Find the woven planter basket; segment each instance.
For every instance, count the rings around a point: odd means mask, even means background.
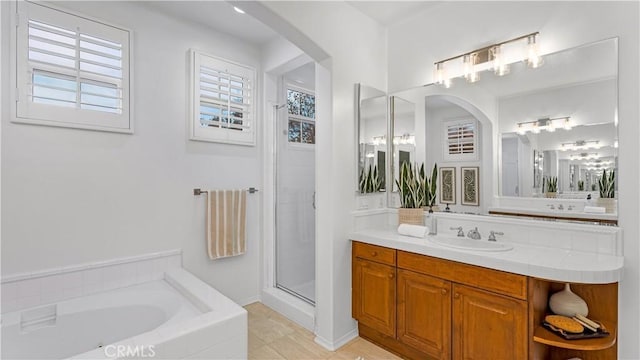
[[[424,225],[424,210],[421,208],[398,208],[398,223],[403,224]]]

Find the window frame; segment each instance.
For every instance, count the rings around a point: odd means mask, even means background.
[[[14,73],[11,77],[11,89],[12,97],[11,106],[11,123],[40,125],[130,134],[134,132],[132,91],[133,87],[133,32],[127,28],[107,21],[49,4],[36,3],[28,1],[18,1],[12,3],[11,43],[9,48],[14,52],[10,57],[10,66]],[[30,19],[43,22],[54,22],[54,26],[75,28],[81,24],[86,35],[97,37],[106,33],[116,34],[111,40],[122,39],[122,110],[121,114],[38,103],[30,101],[31,81],[34,71],[28,57],[28,25]],[[52,71],[45,64],[37,71],[65,75],[65,73]],[[98,81],[92,76],[88,81]]]
[[[253,66],[236,62],[195,49],[189,49],[189,112],[188,116],[189,128],[189,140],[229,144],[247,146],[256,146],[256,138],[258,122],[257,110],[258,106],[257,102],[258,98],[257,73],[257,69]],[[200,88],[199,75],[200,63],[204,62],[217,63],[223,67],[227,67],[227,73],[229,68],[235,68],[251,72],[251,87],[250,102],[248,113],[252,115],[248,120],[250,123],[250,131],[239,131],[227,128],[206,127],[200,126]]]
[[[286,130],[287,142],[288,145],[293,148],[297,148],[301,150],[312,150],[316,144],[316,141],[314,137],[314,143],[310,143],[294,142],[289,141],[289,121],[292,120],[298,121],[302,127],[302,123],[310,123],[314,125],[314,130],[317,126],[317,117],[315,117],[316,112],[315,109],[317,104],[314,100],[314,118],[307,117],[300,115],[290,114],[288,107],[288,90],[292,90],[314,96],[314,99],[316,99],[315,91],[293,84],[287,81],[284,85],[285,103],[287,104],[286,109],[286,117],[284,126]],[[302,137],[302,130],[300,130],[301,134]]]
[[[468,117],[463,117],[461,118],[449,119],[442,122],[443,126],[442,132],[443,134],[443,162],[449,162],[477,161],[479,158],[479,138],[480,134],[479,123],[476,118]],[[449,134],[448,129],[452,126],[458,126],[468,124],[473,124],[473,153],[450,154],[449,149]]]

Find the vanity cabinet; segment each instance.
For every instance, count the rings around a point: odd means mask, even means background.
[[[528,333],[527,278],[523,276],[371,245],[353,241],[353,317],[359,321],[359,335],[409,359],[526,359],[528,355]]]
[[[527,302],[477,289],[472,287],[456,284],[453,288],[453,359],[526,359],[528,355],[528,340]]]

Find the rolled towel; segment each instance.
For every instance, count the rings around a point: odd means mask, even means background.
[[[406,224],[400,224],[397,230],[399,234],[409,236],[421,238],[424,238],[429,232],[429,228],[425,226]]]
[[[604,207],[584,206],[584,212],[587,213],[606,213],[606,208]]]

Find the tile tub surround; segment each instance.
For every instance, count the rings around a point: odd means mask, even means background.
[[[149,281],[163,279],[166,271],[172,268],[178,268],[182,267],[181,258],[181,250],[166,251],[104,261],[45,270],[31,273],[26,273],[3,276],[1,283],[1,312],[5,313],[82,296],[90,295],[95,293],[138,284]]]
[[[546,247],[517,243],[513,243],[513,249],[509,251],[497,252],[487,252],[453,249],[439,245],[429,240],[431,235],[424,239],[400,235],[394,230],[378,230],[372,229],[350,233],[349,239],[380,246],[459,262],[553,281],[600,284],[611,283],[620,281],[622,274],[623,260],[622,256],[593,253],[576,250]]]

